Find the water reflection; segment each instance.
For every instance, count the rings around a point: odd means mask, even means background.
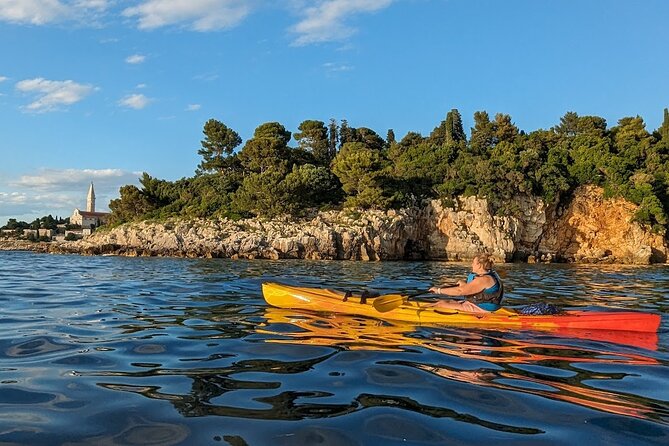
[[[541,339],[525,339],[511,336],[482,334],[473,331],[420,329],[426,334],[409,324],[381,322],[371,319],[341,315],[324,316],[279,309],[267,308],[267,325],[258,328],[259,333],[276,335],[266,342],[332,345],[353,350],[407,350],[417,347],[462,359],[484,361],[470,369],[407,361],[391,361],[386,364],[400,364],[429,372],[450,380],[541,396],[606,412],[669,423],[669,404],[663,401],[641,398],[635,396],[599,390],[591,383],[602,380],[623,380],[629,373],[596,373],[575,369],[572,364],[585,363],[632,366],[651,366],[661,364],[657,359],[620,348],[608,349],[602,344],[597,349],[564,345],[562,337],[552,338],[544,334]],[[639,343],[645,348],[656,347],[657,336],[637,338],[631,335],[621,340],[627,343]],[[584,339],[592,337],[593,331],[569,331],[558,335]],[[621,342],[617,333],[606,331],[599,334],[598,341]],[[528,363],[542,371],[533,373],[518,366]],[[293,330],[286,329],[292,324]]]

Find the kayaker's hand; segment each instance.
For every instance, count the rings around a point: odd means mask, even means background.
[[[442,290],[438,287],[432,287],[428,290],[432,293],[437,294],[441,294],[440,291]]]

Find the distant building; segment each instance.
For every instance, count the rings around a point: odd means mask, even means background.
[[[104,224],[109,220],[110,213],[102,212],[95,212],[95,195],[93,183],[91,183],[87,197],[87,206],[86,211],[82,211],[76,208],[70,218],[70,224],[78,225],[83,228],[92,229]]]
[[[38,232],[39,237],[45,237],[52,238],[55,234],[57,232],[51,229],[39,229]]]

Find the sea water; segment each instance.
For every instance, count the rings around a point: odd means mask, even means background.
[[[545,332],[402,324],[378,319],[268,308],[261,296],[261,282],[268,281],[352,291],[411,292],[466,276],[467,264],[435,262],[245,261],[235,260],[63,256],[4,251],[0,255],[0,444],[43,445],[119,444],[128,445],[320,445],[565,444],[612,445],[669,444],[669,270],[665,265],[644,267],[510,264],[498,267],[506,273],[507,305],[518,307],[538,301],[569,308],[648,311],[663,315],[659,334],[600,332]]]

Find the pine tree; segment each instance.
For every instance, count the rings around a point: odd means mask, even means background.
[[[221,172],[225,171],[229,166],[227,160],[232,154],[235,148],[241,144],[241,139],[237,133],[221,122],[214,119],[210,119],[205,123],[203,133],[206,138],[200,142],[202,147],[197,153],[204,158],[198,167],[198,172],[208,172],[212,171]]]

